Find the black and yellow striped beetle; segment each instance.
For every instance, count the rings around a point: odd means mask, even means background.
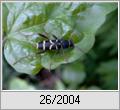
[[[48,40],[43,40],[42,42],[38,42],[37,44],[37,48],[43,51],[44,52],[48,50],[57,50],[70,48],[74,48],[74,44],[72,40],[72,39],[67,40],[61,39],[59,39],[54,35],[53,34],[54,40],[50,40],[47,38],[48,37],[42,34],[39,34],[40,36],[45,38]]]

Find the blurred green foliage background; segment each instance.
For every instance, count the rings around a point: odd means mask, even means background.
[[[41,90],[45,89],[55,90],[53,89],[60,90],[117,90],[118,88],[118,36],[118,12],[117,8],[112,9],[108,6],[110,5],[105,5],[106,9],[104,10],[112,10],[111,12],[106,15],[104,23],[97,29],[96,28],[95,37],[95,42],[91,49],[87,49],[90,51],[88,51],[78,59],[70,63],[62,64],[62,63],[55,67],[53,70],[49,71],[46,66],[46,70],[44,65],[42,68],[41,66],[39,71],[35,74],[30,74],[22,73],[18,72],[11,66],[3,55],[3,75],[2,73],[3,79],[3,89],[8,90],[6,89],[17,90]],[[7,33],[6,26],[6,16],[8,12],[9,11],[5,10],[3,16],[3,21],[5,25],[4,25],[3,29],[4,37]],[[79,6],[75,9],[73,14],[77,13],[77,11],[81,12],[83,10],[84,12],[85,8],[82,4],[79,9]],[[90,8],[91,7],[96,4],[87,4],[86,6]],[[83,43],[87,44],[89,42],[87,41]],[[52,7],[48,7],[52,10],[53,10]],[[91,27],[92,29],[92,25],[90,23]],[[65,37],[69,34],[67,33]],[[61,57],[59,54],[57,56]],[[83,25],[82,23],[79,25]],[[7,57],[9,57],[9,53]],[[104,6],[104,4],[101,5]],[[64,60],[63,58],[62,61]],[[56,64],[58,63],[53,63]]]

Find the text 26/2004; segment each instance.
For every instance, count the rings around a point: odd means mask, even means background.
[[[53,95],[55,96],[47,95],[40,95],[40,104],[56,104],[54,103],[59,104],[72,104],[76,103],[79,104],[80,102],[80,97],[78,94],[77,96],[71,95]]]

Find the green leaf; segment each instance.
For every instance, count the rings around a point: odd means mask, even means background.
[[[85,74],[83,63],[82,65],[81,63],[77,61],[78,62],[75,62],[66,66],[64,66],[62,73],[62,78],[64,81],[65,82],[68,84],[74,86],[72,85],[76,85],[79,84],[83,82],[86,76],[86,72]]]
[[[30,85],[25,81],[21,79],[17,78],[12,78],[9,84],[9,89],[12,90],[35,90],[35,86],[34,88],[32,85]]]
[[[107,48],[111,48],[110,51],[111,56],[112,55],[116,53],[117,53],[117,51],[118,47],[117,49],[118,41],[118,20],[117,16],[118,18],[117,11],[118,10],[115,11],[109,15],[107,20],[103,26],[100,28],[104,28],[105,29],[100,29],[102,32],[97,35],[99,35],[102,42],[100,45],[100,48],[104,48],[102,49]]]
[[[66,89],[64,84],[63,84],[61,80],[57,80],[55,84],[55,87],[53,87],[57,90],[65,90]]]
[[[118,83],[118,67],[117,69],[118,61],[116,60],[109,60],[111,61],[101,63],[100,67],[96,70],[100,75],[102,75],[101,79],[102,83],[102,88],[105,89],[113,89],[113,90],[117,89]]]
[[[2,62],[3,68],[2,81],[3,86],[2,84],[3,89],[8,89],[9,80],[16,74],[14,70],[6,61],[4,57],[3,58]]]
[[[38,72],[41,66],[40,64],[40,60],[39,56],[37,57],[38,56],[34,57],[35,56],[31,57],[27,56],[27,58],[20,59],[22,58],[20,57],[26,57],[26,53],[30,55],[31,54],[32,56],[32,53],[35,53],[35,48],[31,45],[28,43],[24,42],[20,42],[19,40],[14,39],[10,39],[6,42],[4,49],[5,54],[6,52],[5,56],[7,59],[18,72],[28,73],[30,74],[31,72],[34,73]],[[6,46],[7,44],[10,46]],[[18,55],[20,54],[21,56]]]
[[[3,2],[2,9],[2,18],[3,22],[2,27],[4,33],[7,33],[7,18],[9,11],[8,13],[8,8],[7,7]]]
[[[102,89],[98,87],[93,85],[93,86],[88,87],[87,89],[90,90],[98,90]]]
[[[103,10],[105,14],[108,14],[116,9],[117,9],[118,5],[118,3],[101,3],[97,4],[99,5],[102,10]]]
[[[46,3],[21,2],[19,3],[15,2],[13,3],[5,3],[6,6],[8,10],[7,18],[8,19],[4,21],[4,24],[7,24],[6,36],[7,40],[5,43],[4,50],[4,54],[7,61],[16,71],[29,74],[35,74],[39,72],[42,67],[44,67],[48,69],[54,69],[60,65],[65,63],[69,63],[79,59],[84,54],[88,52],[92,47],[94,43],[95,39],[95,34],[98,29],[104,22],[107,14],[113,11],[115,6],[112,6],[110,9],[111,4],[107,3],[102,4],[96,3]],[[37,34],[40,33],[47,33],[48,37],[48,38],[53,39],[52,37],[53,33],[55,35],[60,39],[60,38],[69,39],[69,38],[73,39],[73,40],[75,44],[75,48],[73,49],[69,49],[62,52],[56,53],[55,51],[49,52],[49,51],[44,53],[40,55],[36,54],[37,52],[41,51],[36,48],[36,43],[37,43],[44,40]],[[106,9],[104,4],[108,4]],[[4,12],[4,7],[3,10]],[[5,16],[7,15],[2,15]]]

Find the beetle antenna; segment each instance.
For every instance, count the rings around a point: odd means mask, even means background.
[[[44,38],[48,40],[50,39],[46,36],[40,33],[37,34]]]

